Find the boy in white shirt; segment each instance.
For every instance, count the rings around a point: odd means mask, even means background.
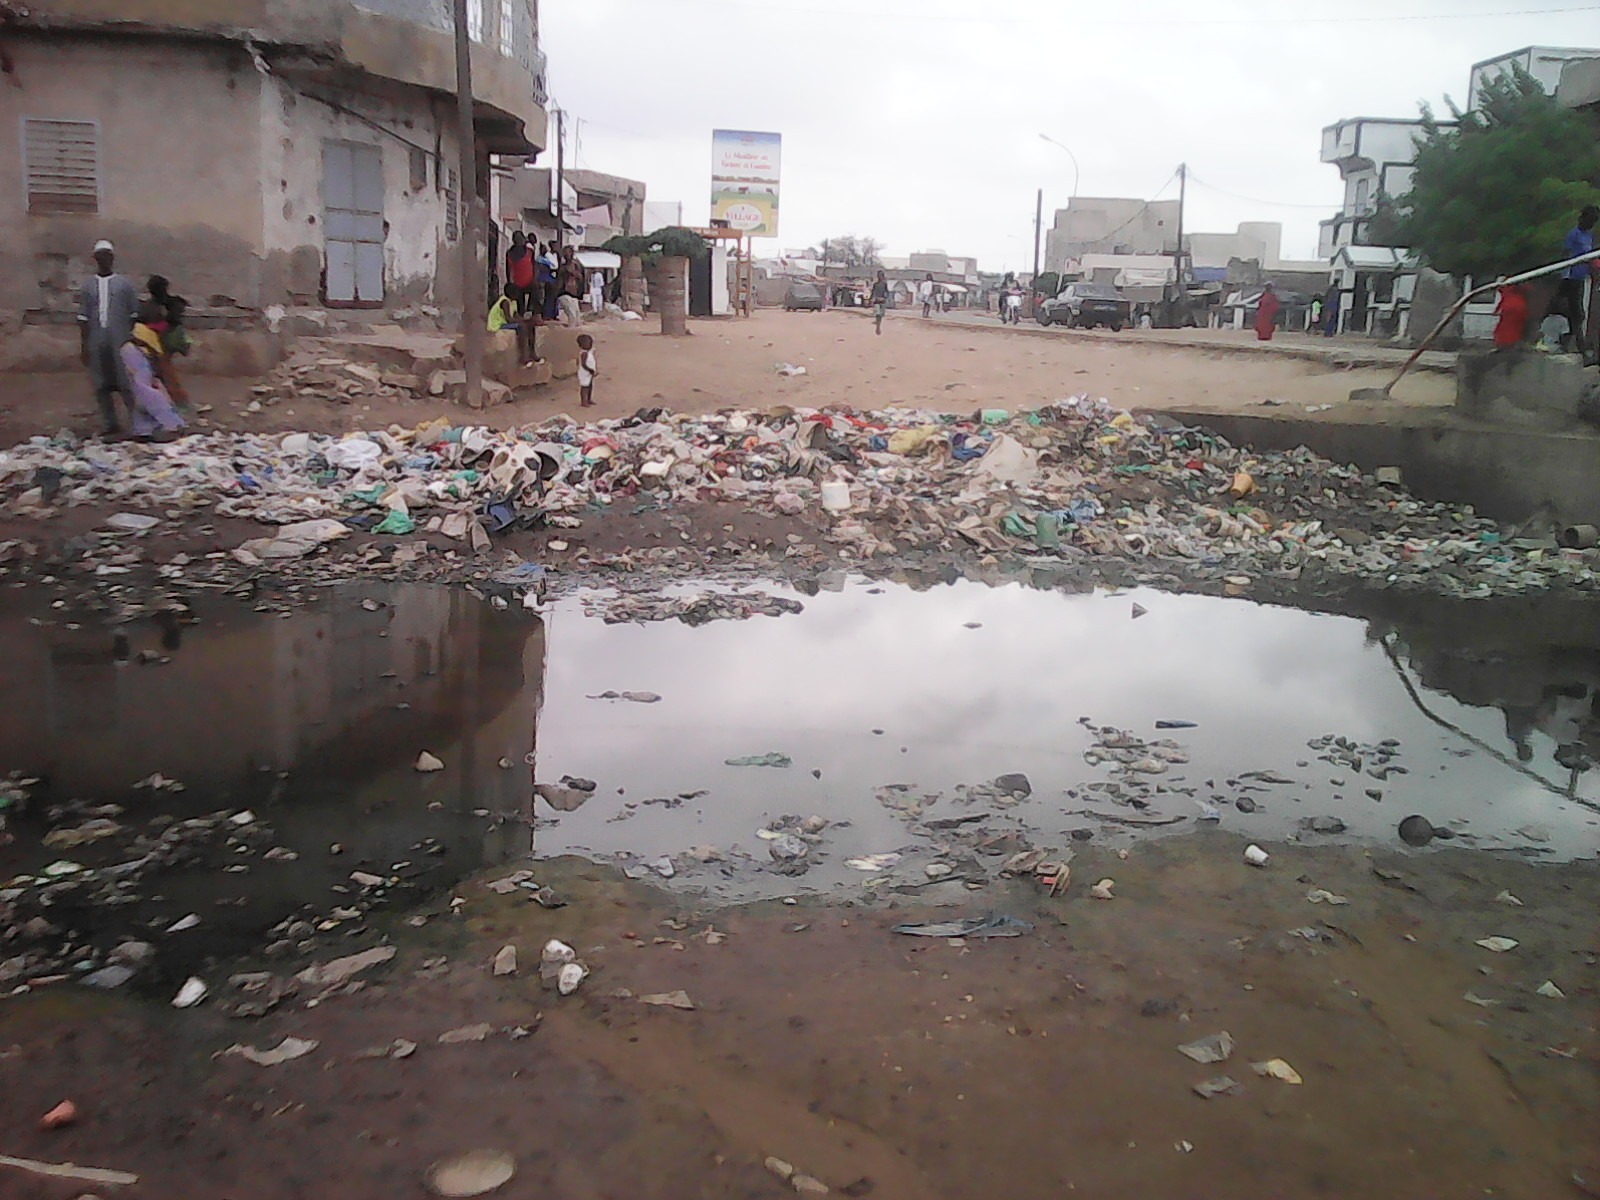
[[[594,351],[594,338],[585,333],[578,338],[579,350],[577,368],[577,375],[580,388],[580,397],[581,407],[590,407],[594,405],[593,394],[593,383],[598,374],[597,360]]]

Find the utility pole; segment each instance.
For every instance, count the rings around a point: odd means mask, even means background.
[[[1175,269],[1174,292],[1174,303],[1170,310],[1173,327],[1178,327],[1179,322],[1186,322],[1188,318],[1188,297],[1184,277],[1184,253],[1183,246],[1187,168],[1186,163],[1180,163],[1178,170],[1180,188],[1177,224],[1177,242],[1174,260]]]
[[[557,225],[556,234],[558,253],[565,245],[564,176],[564,111],[558,108],[556,112],[557,142],[557,161],[555,181],[553,192],[553,206]]]
[[[1037,192],[1036,205],[1035,239],[1033,266],[1033,279],[1032,290],[1036,290],[1041,264],[1040,260],[1042,229],[1043,191],[1041,187]]]
[[[454,0],[454,22],[457,100],[457,133],[459,148],[459,179],[456,201],[461,205],[460,251],[465,368],[464,402],[475,409],[483,406],[483,364],[487,321],[485,283],[479,276],[478,252],[480,227],[470,41],[468,29],[467,0]]]

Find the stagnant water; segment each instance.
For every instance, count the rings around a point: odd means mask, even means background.
[[[1456,844],[1562,860],[1595,852],[1600,789],[1578,746],[1599,732],[1600,639],[1565,613],[1376,598],[1356,617],[1149,591],[1082,594],[960,581],[924,589],[852,578],[802,597],[803,613],[689,627],[676,622],[605,625],[572,596],[535,615],[440,586],[352,587],[284,615],[213,597],[186,628],[133,624],[120,648],[105,627],[74,629],[39,613],[0,616],[0,769],[45,777],[28,811],[10,813],[11,844],[0,848],[0,880],[64,859],[93,866],[120,860],[117,840],[69,848],[41,845],[48,805],[74,799],[121,805],[120,822],[249,808],[295,860],[209,858],[164,875],[127,918],[152,929],[193,911],[204,915],[209,953],[245,951],[284,915],[327,912],[350,894],[353,869],[404,877],[407,897],[442,888],[486,864],[571,852],[614,861],[661,880],[651,861],[674,856],[673,883],[731,899],[858,887],[870,876],[846,864],[852,856],[903,851],[891,879],[925,882],[940,843],[878,799],[886,784],[934,800],[925,815],[937,819],[991,811],[987,829],[1020,831],[1031,844],[1056,851],[1087,830],[1100,840],[1147,836],[1099,817],[1187,819],[1160,832],[1182,834],[1214,804],[1224,826],[1266,843],[1299,835],[1308,817],[1337,817],[1351,838],[1398,846],[1396,824],[1413,812],[1458,832]],[[1189,760],[1147,777],[1140,810],[1088,785],[1112,780],[1114,764],[1084,761],[1098,737],[1090,725],[1175,741]],[[782,814],[828,818],[813,868],[798,878],[775,873],[758,830]],[[1397,741],[1396,772],[1381,780],[1323,760],[1308,744],[1331,733],[1367,747]],[[1029,778],[1033,795],[1015,806],[959,802],[955,789],[1018,771]],[[593,797],[571,812],[533,803],[532,786],[566,774],[596,781]],[[792,759],[790,768],[726,766],[725,759],[773,752]],[[659,693],[656,704],[591,698],[609,690]],[[133,787],[154,772],[184,784],[181,793]],[[424,749],[446,764],[433,774],[412,767]],[[690,847],[715,847],[723,859],[701,864]],[[1196,727],[1158,732],[1156,720],[1194,721]],[[1292,783],[1239,779],[1263,771]]]

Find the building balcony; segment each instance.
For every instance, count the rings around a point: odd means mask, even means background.
[[[424,0],[330,0],[314,5],[291,0],[209,0],[202,6],[190,0],[32,0],[10,23],[12,28],[77,35],[213,38],[247,44],[267,68],[296,79],[357,88],[400,82],[452,97],[456,90],[453,28]],[[533,154],[543,151],[547,138],[545,57],[538,49],[535,0],[514,0],[510,6],[480,4],[473,34],[473,86],[478,134],[490,154]],[[513,18],[503,30],[500,21],[506,12]]]

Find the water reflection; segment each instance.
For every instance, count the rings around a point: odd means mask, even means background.
[[[272,827],[275,843],[299,854],[294,861],[249,863],[248,873],[222,874],[216,862],[161,884],[166,909],[203,911],[211,934],[247,939],[291,911],[326,912],[357,867],[387,875],[398,862],[418,890],[445,885],[485,864],[524,856],[532,847],[532,779],[545,660],[544,622],[523,612],[499,612],[459,588],[350,589],[284,618],[215,598],[199,601],[192,624],[180,612],[110,631],[0,618],[0,649],[8,668],[0,678],[0,773],[17,770],[44,778],[47,787],[28,813],[11,815],[12,844],[0,849],[0,878],[62,856],[40,844],[44,808],[73,800],[120,803],[130,837],[161,811],[180,817],[249,808]],[[93,866],[133,855],[126,838],[72,850],[71,856]],[[134,783],[157,772],[186,785],[180,793],[134,790]],[[447,770],[424,776],[411,768],[423,748],[444,760]]]

